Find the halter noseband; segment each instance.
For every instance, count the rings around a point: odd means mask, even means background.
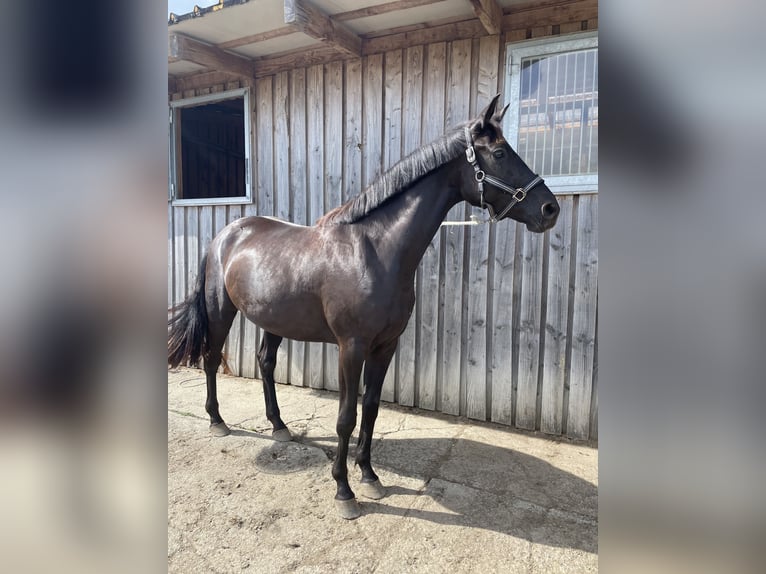
[[[467,125],[465,128],[465,136],[467,145],[466,152],[467,161],[471,164],[475,172],[475,178],[480,195],[481,205],[481,209],[487,209],[490,215],[489,221],[494,223],[501,219],[518,203],[524,200],[528,192],[536,186],[544,181],[538,174],[526,186],[517,188],[511,187],[501,180],[483,171],[478,165],[470,129]],[[502,212],[498,216],[495,212],[493,206],[484,200],[484,181],[512,195],[512,199]]]

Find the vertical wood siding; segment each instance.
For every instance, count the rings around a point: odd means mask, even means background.
[[[561,211],[557,227],[543,235],[532,234],[510,221],[493,226],[447,227],[435,235],[416,276],[417,304],[384,384],[382,400],[576,438],[597,438],[597,195],[559,196]],[[242,206],[170,207],[168,211],[169,306],[182,301],[197,275],[199,262],[212,237],[231,221],[245,214],[275,215],[302,224],[310,224],[328,210],[356,195],[377,175],[416,148],[440,136],[447,128],[476,114],[503,85],[503,44],[498,36],[438,43],[286,72],[251,82],[254,203]],[[277,382],[338,390],[337,346],[285,341],[277,358]],[[225,349],[228,366],[234,374],[258,377],[257,356],[261,331],[241,317],[236,318]],[[463,203],[452,210],[449,219],[464,219],[472,209]],[[208,89],[212,92],[239,87],[231,83]],[[177,99],[195,94],[174,94]]]

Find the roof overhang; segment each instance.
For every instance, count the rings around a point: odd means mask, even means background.
[[[208,74],[257,77],[296,67],[367,55],[427,43],[473,38],[551,24],[554,16],[557,23],[592,18],[597,11],[597,0],[547,0],[532,2],[524,0],[220,0],[216,4],[179,15],[170,14],[168,27],[169,41],[168,67],[171,84],[180,79]]]

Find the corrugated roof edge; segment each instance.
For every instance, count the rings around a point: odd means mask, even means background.
[[[218,4],[203,8],[196,5],[192,11],[188,13],[178,15],[171,12],[168,21],[168,26],[187,20],[203,16],[209,13],[217,11],[230,6],[243,4],[248,2],[251,0],[219,0]]]

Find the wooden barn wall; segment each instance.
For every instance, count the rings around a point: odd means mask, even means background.
[[[560,195],[561,213],[556,228],[539,236],[510,221],[498,225],[441,228],[417,271],[417,304],[384,384],[382,399],[386,401],[575,438],[597,439],[596,305],[597,301],[597,195]],[[497,35],[478,39],[433,43],[345,61],[292,70],[252,81],[254,200],[252,204],[169,208],[168,263],[170,305],[181,301],[194,281],[200,259],[212,238],[229,222],[246,215],[274,215],[301,224],[311,224],[322,214],[360,192],[376,175],[419,146],[441,135],[447,128],[476,114],[496,92],[504,90],[504,42]],[[285,340],[278,355],[276,381],[319,389],[338,390],[337,346]],[[259,377],[256,355],[262,333],[240,315],[235,321],[224,350],[232,373],[248,377]],[[172,95],[176,99],[239,87],[236,82]],[[468,205],[454,207],[450,219],[464,218]]]

